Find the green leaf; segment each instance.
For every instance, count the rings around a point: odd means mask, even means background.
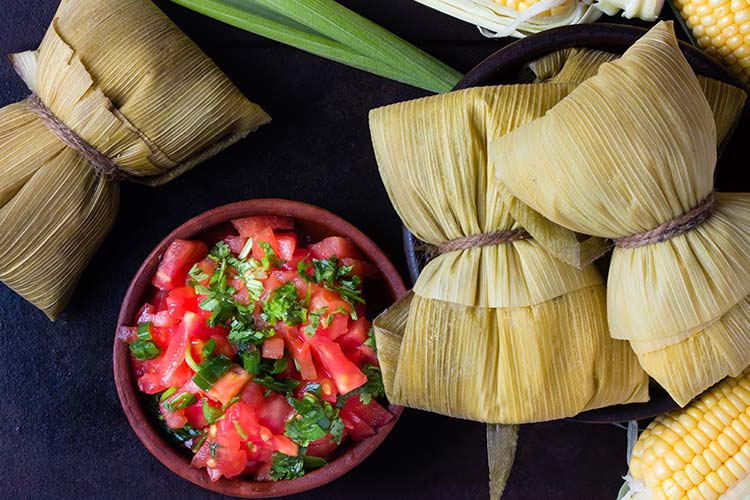
[[[199,365],[199,369],[192,379],[195,384],[204,391],[209,391],[220,377],[221,378],[229,369],[232,363],[227,357],[221,354],[205,361]]]
[[[202,354],[202,359],[206,360],[213,356],[216,348],[216,342],[212,337],[203,347],[201,352]]]
[[[375,354],[377,354],[377,351],[376,338],[374,326],[370,326],[370,328],[368,332],[368,337],[366,341],[365,339],[364,345],[368,346],[372,349]]]
[[[317,14],[325,17],[337,13],[331,9],[337,9],[340,15],[342,9],[350,14],[336,33],[340,38],[342,31],[351,30],[355,38],[374,32],[375,39],[370,35],[362,42],[368,46],[367,51],[363,52],[346,43],[336,42],[335,37],[308,26],[317,23],[296,21],[289,15],[280,11],[279,7],[295,7],[295,2],[245,0],[241,2],[223,0],[173,0],[174,2],[213,18],[243,29],[331,60],[398,81],[436,92],[446,92],[453,88],[463,76],[459,73],[385,30],[331,1]],[[389,56],[384,56],[378,43],[378,38],[388,38]],[[412,67],[419,68],[426,67],[427,71],[411,71]],[[397,59],[390,58],[395,52]]]
[[[274,452],[273,459],[272,468],[270,472],[270,476],[274,481],[283,480],[290,480],[299,478],[305,475],[304,464],[304,459],[302,456],[292,457],[279,452]]]
[[[252,375],[256,377],[262,373],[261,366],[261,352],[257,349],[246,351],[241,353],[242,362],[245,370]]]
[[[262,344],[264,340],[277,334],[273,328],[255,329],[252,318],[248,318],[247,320],[235,317],[230,324],[230,331],[227,338],[229,342],[235,346],[239,352],[243,353],[252,350],[252,347]]]
[[[129,345],[129,349],[136,359],[143,361],[153,359],[157,357],[161,354],[161,350],[152,340],[144,340],[139,338]]]

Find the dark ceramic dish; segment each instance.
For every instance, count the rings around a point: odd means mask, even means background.
[[[621,25],[600,23],[588,25],[577,25],[553,29],[515,42],[494,53],[470,71],[456,86],[456,90],[479,86],[529,82],[531,75],[524,71],[524,65],[557,50],[573,47],[584,47],[608,51],[621,54],[647,31],[643,28]],[[677,405],[662,388],[652,381],[650,389],[651,398],[649,402],[615,406],[589,411],[572,418],[577,421],[595,423],[609,423],[648,418],[675,409]],[[742,86],[726,70],[704,53],[682,42],[681,48],[688,61],[697,74],[703,75],[738,86]],[[427,262],[427,257],[420,250],[419,241],[404,227],[404,245],[411,281],[415,282],[421,270]],[[727,186],[732,191],[740,191],[733,176],[722,171],[720,160],[717,170],[717,189]],[[744,130],[749,128],[748,105],[745,109],[740,127]],[[607,260],[599,263],[605,276]]]
[[[344,236],[351,240],[371,264],[378,268],[381,280],[367,280],[365,292],[369,316],[373,317],[407,291],[396,269],[377,245],[355,227],[328,211],[303,203],[277,199],[258,199],[231,204],[208,211],[188,221],[169,234],[149,255],[136,273],[126,293],[118,319],[118,326],[132,324],[150,286],[151,279],[168,245],[177,238],[196,239],[212,242],[226,234],[231,227],[229,220],[254,215],[275,215],[292,217],[295,221],[295,230],[304,245],[332,235]],[[175,473],[201,487],[223,494],[249,498],[264,498],[300,493],[333,481],[360,463],[378,447],[393,428],[402,411],[401,407],[391,405],[388,409],[396,418],[378,430],[377,434],[360,442],[344,446],[338,456],[327,465],[296,480],[271,482],[259,482],[221,478],[216,482],[211,482],[205,469],[191,468],[189,450],[183,450],[168,442],[156,423],[145,410],[145,396],[139,391],[131,367],[128,346],[115,338],[113,354],[114,376],[122,407],[136,435],[155,457]]]

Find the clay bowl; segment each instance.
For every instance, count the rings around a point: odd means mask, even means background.
[[[210,243],[228,232],[231,219],[254,215],[276,215],[293,217],[301,245],[334,235],[346,236],[356,245],[368,261],[377,267],[382,279],[367,281],[365,291],[369,316],[373,317],[406,293],[406,289],[396,269],[375,243],[348,222],[323,209],[303,203],[278,199],[258,199],[235,203],[210,210],[182,224],[157,245],[141,265],[128,288],[119,314],[118,325],[131,325],[150,287],[150,281],[167,246],[176,238],[202,239]],[[129,351],[126,344],[116,339],[113,352],[114,377],[122,407],[136,435],[151,453],[170,470],[197,485],[217,493],[248,498],[265,498],[299,493],[323,485],[340,477],[367,458],[383,441],[395,425],[402,411],[402,407],[391,405],[388,409],[396,417],[370,438],[344,447],[339,455],[327,465],[296,480],[271,482],[259,482],[221,478],[218,482],[211,482],[205,470],[191,467],[190,462],[191,453],[168,442],[158,425],[145,409],[146,396],[139,392],[131,367]]]
[[[575,25],[554,29],[516,41],[497,51],[471,70],[456,86],[456,90],[480,86],[515,83],[527,83],[531,81],[531,75],[524,65],[550,53],[569,47],[584,47],[622,53],[647,32],[644,28],[614,24],[598,23],[589,25]],[[651,398],[649,402],[615,406],[589,411],[572,418],[577,421],[596,423],[611,423],[648,418],[674,409],[678,406],[661,387],[652,381],[650,390]],[[720,65],[704,53],[685,43],[681,43],[681,49],[696,73],[742,87],[739,83]],[[414,283],[427,262],[418,240],[404,227],[404,247],[411,279]],[[729,191],[744,191],[748,182],[742,178],[734,164],[723,168],[720,160],[717,170],[717,189]],[[750,128],[750,119],[747,105],[736,135],[742,137]],[[605,277],[608,260],[598,263]]]

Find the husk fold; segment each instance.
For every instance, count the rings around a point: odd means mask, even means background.
[[[374,321],[386,393],[392,402],[482,422],[511,424],[562,418],[592,408],[648,399],[647,378],[626,343],[611,339],[607,333],[604,283],[593,266],[578,270],[551,256],[536,239],[450,252],[436,257],[423,271],[413,291]],[[507,132],[543,114],[572,90],[572,85],[544,84],[475,88],[393,105],[371,111],[370,122],[373,144],[383,180],[394,206],[407,227],[420,239],[434,245],[475,234],[519,228],[509,209],[515,201],[502,186],[494,185],[495,165],[487,156],[489,138]],[[540,226],[554,231],[553,225],[540,218]]]
[[[213,63],[170,20],[148,0],[63,0],[38,50],[10,56],[14,66],[27,85],[66,126],[118,165],[125,174],[151,185],[166,183],[270,120],[263,110],[243,96]],[[79,154],[57,138],[23,101],[0,109],[0,251],[0,279],[54,319],[66,305],[82,271],[110,229],[116,216],[120,187],[99,173]]]
[[[543,116],[505,135],[498,134],[492,146],[492,158],[504,167],[498,170],[498,181],[517,197],[550,220],[572,230],[609,239],[646,232],[689,211],[712,192],[718,142],[729,133],[746,97],[742,90],[722,84],[699,81],[678,48],[671,24],[660,23],[618,59],[601,65],[595,76],[587,79]],[[750,363],[748,300],[750,289],[750,197],[746,194],[719,194],[712,217],[694,229],[660,243],[614,251],[608,279],[608,317],[612,337],[629,340],[645,369],[682,405],[726,375],[736,375]]]

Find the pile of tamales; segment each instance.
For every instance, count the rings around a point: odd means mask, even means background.
[[[114,223],[119,197],[118,178],[155,185],[169,181],[269,121],[267,114],[258,106],[247,100],[217,67],[149,0],[63,0],[38,50],[13,55],[11,61],[36,98],[13,104],[0,110],[0,279],[54,319],[67,304],[80,274]],[[104,171],[100,162],[90,162],[81,151],[92,150],[116,166]],[[81,140],[85,147],[73,147],[60,136]],[[40,100],[48,116],[44,121],[38,112]]]
[[[613,239],[615,243],[608,278],[608,321],[612,338],[628,340],[644,368],[681,406],[724,377],[741,373],[750,363],[750,195],[714,192],[714,172],[720,135],[727,128],[723,119],[716,125],[713,111],[699,82],[679,49],[670,24],[660,23],[618,59],[602,65],[597,72],[541,117],[492,142],[491,158],[502,167],[497,169],[498,178],[514,195],[548,219],[577,232]],[[746,97],[741,89],[723,85],[722,110],[738,115]]]
[[[716,204],[710,205],[717,148],[738,121],[746,96],[740,88],[695,75],[679,50],[671,25],[661,22],[622,56],[586,49],[564,49],[529,64],[534,83],[469,89],[372,110],[370,120],[373,144],[384,185],[405,226],[436,256],[423,270],[413,290],[374,322],[387,396],[395,403],[488,423],[515,424],[570,416],[587,409],[648,399],[646,370],[681,406],[724,376],[738,374],[750,364],[750,312],[747,305],[750,282],[750,197],[743,194],[715,194]],[[615,245],[607,288],[590,263],[612,239]],[[481,236],[522,230],[526,237],[473,246],[463,243]],[[660,241],[642,244],[655,234]]]
[[[585,410],[619,403],[645,401],[648,397],[647,378],[627,344],[610,338],[607,328],[604,280],[593,265],[580,270],[553,257],[533,237],[441,253],[424,268],[412,292],[375,321],[377,345],[387,394],[391,402],[482,422],[511,424],[563,418]],[[488,141],[545,114],[575,87],[566,83],[475,88],[393,105],[372,111],[370,119],[372,139],[383,182],[403,222],[419,239],[436,247],[473,235],[520,229],[509,209],[515,200],[495,180],[495,163],[488,158]]]

